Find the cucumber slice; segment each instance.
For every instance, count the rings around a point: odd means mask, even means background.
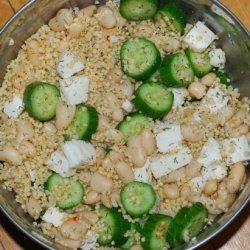
[[[79,140],[90,141],[92,136],[96,131],[98,126],[98,114],[95,108],[90,106],[85,106],[80,104],[76,106],[76,110],[74,118],[66,130],[64,135],[65,139],[66,140],[70,140],[75,139]]]
[[[144,250],[161,250],[165,249],[166,245],[166,236],[169,225],[172,219],[170,216],[159,214],[154,214],[149,216],[148,220],[146,222],[142,231],[142,245]]]
[[[177,213],[169,225],[169,226],[166,237],[167,242],[169,243],[171,247],[175,247],[183,243],[179,240],[180,234],[182,231],[182,222],[186,215],[189,210],[190,209],[186,207],[182,207]]]
[[[165,86],[155,82],[146,82],[139,87],[136,92],[135,95],[136,96],[134,100],[135,107],[139,110],[144,114],[152,118],[156,119],[161,118],[165,115],[170,111],[173,104],[174,98],[172,91],[168,90]]]
[[[103,246],[112,246],[111,244],[113,241],[115,246],[120,246],[124,244],[128,239],[128,238],[124,236],[131,227],[130,223],[124,219],[122,214],[115,208],[108,208],[102,205],[101,206],[99,211],[100,215],[100,219],[103,225],[103,226],[98,233],[99,234],[98,243]]]
[[[145,20],[151,18],[156,14],[158,6],[158,1],[156,0],[121,0],[120,3],[120,12],[121,14],[125,19],[134,21]]]
[[[127,116],[126,116],[125,120],[124,120],[118,125],[118,129],[122,132],[124,139],[126,142],[131,138],[136,135],[140,134],[140,133],[146,125],[148,125],[150,121],[149,118],[139,113],[134,113]]]
[[[219,77],[220,83],[221,83],[227,86],[230,86],[230,80],[228,76],[222,71],[219,70],[215,72],[215,73],[217,77],[218,79]]]
[[[48,121],[54,118],[56,114],[56,107],[60,97],[60,92],[58,88],[56,86],[49,83],[40,82],[36,82],[29,85],[25,88],[23,101],[24,103],[24,107],[27,112],[36,119],[43,122],[44,121]]]
[[[191,239],[199,234],[206,224],[208,216],[208,211],[204,205],[198,202],[197,202],[189,209],[185,216],[186,217],[182,219],[182,229],[180,235],[180,241],[185,242],[189,242]]]
[[[129,238],[127,240],[121,247],[122,250],[129,250],[135,243],[135,233],[137,232],[136,227],[136,225],[135,224],[131,224],[131,228],[128,233],[129,237],[128,235]]]
[[[121,48],[120,52],[120,56],[122,68],[125,74],[132,78],[136,80],[143,80],[147,79],[156,71],[159,66],[161,62],[161,58],[160,53],[154,43],[144,38],[138,37],[133,37],[135,38],[130,38],[124,42]]]
[[[185,52],[193,68],[194,72],[194,74],[198,77],[202,77],[208,73],[213,69],[213,67],[210,63],[210,59],[208,54],[206,53],[201,53],[193,52],[192,50],[188,49],[186,49]]]
[[[156,194],[151,185],[141,182],[135,181],[127,184],[123,187],[120,194],[121,202],[124,208],[127,212],[130,215],[134,217],[140,217],[147,213],[154,207],[156,200]]]
[[[184,52],[185,51],[182,51],[175,54],[169,56],[164,59],[160,67],[160,74],[163,85],[164,84],[168,87],[187,87],[194,79],[194,72],[190,63],[187,57]]]
[[[47,180],[44,185],[45,190],[48,190],[50,198],[54,200],[55,199],[57,203],[56,204],[59,208],[64,209],[64,210],[72,208],[76,206],[82,202],[84,195],[84,189],[82,185],[79,181],[73,179],[72,177],[66,178],[61,177],[59,174],[56,173],[52,173]]]
[[[166,3],[161,6],[160,7],[156,15],[155,16],[155,21],[161,24],[162,24],[168,28],[169,28],[180,33],[183,33],[186,25],[186,19],[185,14],[181,8],[177,5],[175,3],[169,2],[170,3]]]

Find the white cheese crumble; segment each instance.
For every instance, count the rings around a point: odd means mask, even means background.
[[[16,119],[21,114],[24,109],[23,102],[21,98],[17,96],[14,96],[12,100],[12,101],[4,103],[4,112],[9,118],[13,118]]]
[[[86,76],[75,76],[70,78],[64,79],[59,80],[60,86],[60,90],[62,98],[66,102],[71,105],[74,105],[86,102],[88,98],[89,84],[89,78]]]
[[[216,35],[202,22],[198,21],[188,33],[184,38],[184,42],[192,49],[198,52],[201,52],[207,49],[216,38]]]
[[[187,90],[188,89],[182,88],[173,88],[171,89],[174,95],[173,109],[174,108],[182,108],[183,103],[184,105],[185,100],[188,96],[189,94]]]
[[[86,235],[87,237],[88,238],[84,240],[82,245],[80,247],[81,250],[90,250],[94,249],[95,246],[98,238],[98,234],[97,234],[94,232],[89,230]]]
[[[111,43],[115,43],[119,41],[117,40],[119,40],[117,36],[111,35],[109,40]]]
[[[150,168],[150,162],[149,158],[148,158],[144,166],[140,168],[135,168],[133,169],[135,178],[136,182],[137,181],[148,183],[151,183],[152,179],[152,174]]]
[[[58,209],[54,207],[51,207],[47,209],[45,213],[42,217],[42,221],[43,219],[44,221],[52,224],[56,227],[57,227],[61,226],[67,217],[67,214],[59,211]]]
[[[128,111],[128,113],[132,111],[134,106],[133,105],[129,100],[125,100],[122,104],[122,109],[124,109],[127,113]]]
[[[221,69],[223,69],[225,65],[226,61],[226,57],[225,53],[222,49],[218,49],[217,48],[213,49],[209,52],[210,64],[215,67],[217,67]]]
[[[57,70],[59,75],[63,78],[68,78],[79,72],[84,69],[84,64],[78,59],[76,55],[69,51],[67,51],[63,53],[59,59],[59,62],[57,66]]]

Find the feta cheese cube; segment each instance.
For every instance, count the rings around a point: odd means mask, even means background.
[[[221,151],[222,155],[225,159],[225,161],[227,165],[231,165],[231,164],[243,161],[247,161],[250,160],[250,147],[247,140],[246,136],[242,136],[238,137],[229,139],[226,139],[221,142],[222,147]]]
[[[83,243],[80,247],[81,250],[90,250],[94,249],[95,246],[98,238],[98,234],[97,234],[94,232],[89,230],[86,235],[86,239],[84,239]]]
[[[54,207],[51,207],[47,209],[45,213],[42,217],[42,221],[43,220],[46,222],[50,223],[56,227],[57,227],[61,226],[66,219],[67,218],[67,214],[59,211],[58,209]]]
[[[188,33],[184,38],[184,42],[192,49],[198,52],[201,52],[207,49],[216,38],[216,35],[202,22],[198,21]]]
[[[78,104],[86,102],[88,98],[89,84],[89,78],[86,76],[75,76],[70,78],[64,79],[59,80],[60,86],[60,90],[62,98],[65,101],[69,104],[72,105]]]
[[[71,169],[70,166],[69,162],[66,157],[65,155],[62,151],[56,150],[58,151],[53,152],[47,162],[47,166],[48,165],[50,169],[59,174],[63,177],[67,177],[72,176],[75,174],[75,170]]]
[[[153,174],[156,179],[168,174],[173,171],[182,167],[188,164],[192,159],[192,154],[189,148],[183,146],[177,153],[167,154],[159,156],[152,158],[150,166],[151,170]]]
[[[209,54],[210,62],[211,65],[215,67],[217,67],[223,69],[225,65],[226,61],[226,57],[225,52],[221,49],[212,49]]]
[[[201,192],[203,189],[206,183],[206,182],[203,177],[204,176],[200,176],[196,177],[190,180],[191,187],[193,191],[197,192]]]
[[[59,62],[57,66],[57,70],[59,74],[62,78],[68,78],[79,72],[84,69],[84,64],[78,59],[76,55],[69,51],[66,51],[66,52],[62,54],[59,60]]]
[[[202,104],[203,104],[209,109],[211,113],[216,112],[220,110],[227,105],[228,101],[229,101],[229,97],[225,91],[225,90],[222,89],[218,87],[213,87],[209,89],[206,95],[202,100]]]
[[[4,103],[4,112],[9,118],[13,118],[15,119],[21,114],[24,109],[23,104],[23,102],[21,98],[17,96],[14,96],[12,100],[12,101]]]
[[[119,40],[117,36],[111,35],[109,40],[111,43],[115,43],[119,41],[117,40]]]
[[[152,179],[152,174],[150,168],[150,162],[149,158],[148,158],[144,166],[140,168],[134,168],[134,172],[135,180],[138,181],[142,182],[151,183]]]
[[[186,98],[189,94],[187,90],[188,89],[182,88],[173,88],[171,89],[174,95],[174,99],[173,106],[175,108],[182,108],[182,106],[184,103]]]
[[[181,145],[181,144],[183,137],[182,137],[180,125],[169,125],[165,127],[163,131],[157,134],[156,135],[156,141],[157,147],[159,152],[164,153],[169,152],[169,151],[178,149]]]
[[[224,179],[227,175],[227,169],[225,165],[224,166],[222,162],[218,163],[216,163],[209,165],[211,166],[205,167],[203,168],[201,172],[203,179],[206,181],[210,179],[217,179],[215,180],[220,181]]]
[[[127,112],[130,113],[128,112],[132,112],[133,108],[133,104],[128,100],[125,100],[122,104],[122,108]]]
[[[90,143],[78,140],[73,140],[71,141],[65,142],[62,146],[63,153],[64,153],[69,163],[69,166],[72,168],[77,167],[83,164],[86,164],[94,162],[96,157],[96,154],[94,146]]]
[[[209,138],[207,142],[204,145],[197,160],[199,163],[206,167],[210,166],[212,163],[217,162],[222,160],[222,157],[220,151],[220,143],[216,140],[213,138]]]

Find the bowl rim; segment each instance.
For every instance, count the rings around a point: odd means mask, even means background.
[[[247,198],[246,198],[238,209],[222,224],[212,233],[202,240],[187,248],[187,250],[192,250],[197,248],[201,246],[213,238],[218,234],[224,230],[232,221],[234,221],[237,216],[242,212],[244,208],[246,208],[249,203],[250,205],[250,193]],[[53,250],[54,248],[50,246],[33,234],[28,231],[24,228],[8,213],[7,209],[4,208],[2,204],[0,204],[0,212],[1,212],[23,233],[28,237],[41,246],[45,247],[44,248]],[[234,21],[247,36],[250,40],[250,32],[246,27],[239,19],[236,15],[231,12],[226,6],[217,0],[211,0],[213,4],[214,4],[226,13]],[[39,0],[30,0],[30,1],[17,11],[5,24],[0,30],[0,36],[6,31],[11,24],[16,18],[18,16],[25,10],[31,6],[36,2]]]

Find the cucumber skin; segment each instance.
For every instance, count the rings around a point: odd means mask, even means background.
[[[101,241],[99,237],[97,242],[103,246],[111,246],[111,242],[114,241],[115,245],[113,245],[118,247],[122,246],[128,239],[128,237],[125,237],[124,234],[131,228],[131,224],[126,220],[124,219],[122,214],[120,212],[119,213],[117,208],[108,208],[103,205],[101,205],[100,209],[104,210],[112,216],[112,219],[114,223],[114,228],[113,235],[111,239],[106,241]]]
[[[166,3],[160,6],[158,12],[155,17],[155,21],[157,22],[157,19],[162,17],[157,16],[159,15],[165,15],[165,16],[173,18],[174,20],[173,24],[178,32],[183,33],[186,25],[186,18],[185,14],[179,6],[172,2],[168,2],[170,3]]]
[[[154,119],[159,119],[163,117],[171,110],[173,104],[174,98],[174,94],[171,92],[173,91],[169,91],[168,95],[171,102],[172,102],[171,106],[167,107],[166,109],[161,111],[159,109],[158,111],[150,107],[140,96],[140,88],[142,85],[136,90],[135,96],[136,95],[135,99],[134,100],[135,107],[139,110],[144,114]],[[165,87],[164,84],[163,86]],[[145,84],[147,84],[146,82]],[[157,84],[156,82],[155,84]]]
[[[171,66],[174,61],[177,54],[181,53],[186,56],[184,52],[180,52],[176,54],[173,54],[164,59],[163,59],[162,63],[160,67],[160,74],[162,82],[162,83],[168,87],[187,87],[194,79],[194,73],[190,63],[188,61],[190,69],[190,73],[192,70],[192,75],[191,79],[187,82],[185,82],[182,80],[177,80],[173,75]],[[187,57],[186,59],[188,60]]]
[[[166,215],[158,214],[151,214],[153,215],[149,215],[149,217],[146,222],[142,230],[141,236],[146,240],[141,242],[144,250],[155,250],[157,249],[156,246],[153,246],[151,240],[155,231],[157,225],[160,221],[164,220],[164,221],[168,220],[167,224],[167,228],[168,227],[172,220],[172,217]],[[164,238],[166,238],[165,236]]]
[[[227,86],[230,86],[230,81],[228,81],[228,79],[227,75],[223,72],[219,70],[218,69],[215,73],[217,77],[218,78],[219,78],[221,84],[223,84]]]
[[[123,44],[120,51],[120,59],[123,72],[128,76],[134,79],[135,80],[147,80],[150,76],[156,72],[159,67],[161,63],[161,55],[158,49],[154,43],[142,37],[138,38],[145,41],[146,41],[155,49],[156,53],[156,57],[154,63],[151,67],[150,67],[144,71],[139,73],[130,73],[129,71],[125,70],[123,59],[124,57],[124,53],[125,49],[124,49],[127,44],[127,43],[131,41],[131,39],[127,39]]]
[[[186,49],[185,52],[186,55],[189,60],[190,64],[191,64],[194,71],[194,74],[198,77],[200,78],[212,71],[213,67],[210,63],[209,60],[209,56],[208,54],[204,54],[204,58],[205,56],[208,64],[207,65],[202,67],[203,68],[200,68],[196,65],[194,61],[194,57],[193,53],[195,53],[190,50],[191,49]]]
[[[120,0],[120,13],[125,19],[133,21],[140,21],[145,20],[151,18],[156,14],[158,7],[158,1],[156,0],[144,0],[144,1],[149,3],[153,6],[155,6],[155,8],[153,9],[151,8],[152,13],[144,16],[142,14],[135,16],[131,14],[127,13],[126,9],[127,7],[126,5],[130,3],[128,2],[132,2],[135,1],[136,3],[136,0]]]
[[[80,109],[82,107],[86,107],[89,114],[89,122],[87,127],[82,135],[77,137],[77,138],[70,136],[69,132],[67,135],[67,132],[70,128],[71,124],[73,127],[73,123],[76,117],[75,117],[66,130],[66,132],[64,135],[65,140],[68,141],[73,140],[71,139],[76,139],[80,140],[89,141],[91,140],[92,136],[96,131],[97,130],[99,121],[98,114],[95,108],[91,106],[87,106],[80,104],[76,106],[76,109]],[[75,116],[77,112],[78,111],[76,111]]]
[[[36,115],[33,111],[32,103],[31,96],[32,98],[32,93],[37,86],[42,84],[47,85],[54,88],[58,93],[58,99],[60,96],[60,92],[58,88],[56,86],[46,82],[36,82],[29,84],[25,89],[23,96],[24,109],[33,117],[38,120],[42,122],[48,121],[54,118],[56,114],[56,110],[54,114],[54,115],[44,119]]]

